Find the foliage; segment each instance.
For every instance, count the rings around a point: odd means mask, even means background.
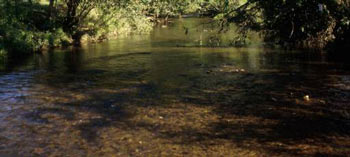
[[[213,14],[211,15],[218,17],[216,18],[223,16],[223,14],[227,12],[231,9],[236,8],[246,1],[247,0],[207,0],[202,3],[203,4],[202,11],[203,12],[206,14]]]
[[[91,40],[102,40],[115,37],[116,36],[124,34],[137,33],[146,33],[152,31],[152,24],[150,19],[146,17],[143,13],[143,6],[141,6],[135,1],[131,1],[126,4],[120,4],[117,6],[111,7],[111,5],[104,4],[92,10],[91,13],[83,24],[84,25],[91,30],[89,35]]]
[[[6,0],[2,0],[0,3],[0,42],[3,48],[13,52],[23,53],[37,51],[47,47],[54,47],[63,46],[75,43],[80,45],[81,37],[86,36],[94,41],[110,38],[118,34],[137,33],[150,32],[152,24],[148,18],[143,14],[143,10],[136,1],[118,0],[49,0],[48,5],[39,1],[22,1],[18,0],[14,1]]]
[[[321,0],[298,0],[294,1],[282,0],[248,0],[246,3],[236,8],[232,8],[224,13],[223,20],[236,23],[240,26],[243,33],[247,30],[251,29],[255,30],[262,31],[264,36],[267,41],[275,41],[280,44],[303,48],[314,48],[321,49],[339,39],[349,41],[345,34],[349,32],[348,17],[350,16],[349,5],[349,1],[347,0],[338,1],[334,0],[325,1]]]
[[[78,44],[82,41],[99,41],[130,33],[146,33],[152,30],[153,21],[158,21],[157,18],[165,18],[179,16],[186,14],[196,14],[210,16],[220,22],[221,32],[225,32],[225,26],[235,23],[241,36],[235,36],[234,45],[243,45],[250,30],[259,31],[267,41],[272,41],[284,45],[306,48],[323,48],[329,45],[349,45],[350,25],[350,0],[297,0],[293,1],[289,0],[0,0],[0,49],[6,49],[13,52],[28,52],[37,51],[46,47],[56,47],[73,44]]]

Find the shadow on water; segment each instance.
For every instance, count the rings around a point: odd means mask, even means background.
[[[212,146],[228,143],[234,143],[236,148],[260,151],[272,155],[326,155],[339,156],[348,151],[347,147],[349,143],[343,144],[332,138],[349,138],[350,123],[349,114],[345,114],[349,111],[350,89],[337,89],[332,86],[333,77],[309,71],[306,75],[302,72],[295,72],[281,71],[277,72],[271,71],[256,73],[236,73],[220,71],[220,65],[211,65],[195,64],[196,68],[202,68],[200,75],[189,76],[190,74],[179,75],[188,79],[183,89],[180,85],[175,89],[163,89],[169,84],[154,83],[155,78],[147,82],[137,80],[124,84],[120,82],[118,86],[129,87],[124,89],[100,91],[88,93],[83,89],[78,91],[87,96],[87,100],[58,104],[72,110],[82,112],[92,112],[98,115],[97,119],[93,118],[76,126],[81,132],[81,137],[90,142],[94,143],[100,140],[100,130],[111,127],[132,131],[144,129],[157,134],[154,138],[159,138],[171,141],[176,144],[189,146],[198,145],[208,148]],[[142,120],[136,121],[131,120],[140,115],[137,109],[160,108],[165,109],[164,117],[170,116],[167,112],[172,112],[174,100],[176,100],[175,105],[186,104],[188,108],[203,108],[212,107],[212,114],[218,115],[218,119],[209,119],[208,123],[205,128],[199,128],[188,126],[180,129],[176,128],[192,121],[173,124],[172,122],[160,124],[153,122],[148,123]],[[118,76],[130,76],[130,78],[138,78],[146,74],[143,72],[127,74],[131,71],[118,72]],[[66,120],[72,120],[74,113],[58,110],[54,114],[61,114]],[[34,113],[47,113],[56,109],[40,109]],[[312,100],[308,101],[302,99],[306,94],[312,95]],[[104,74],[99,79],[111,76],[108,74]],[[326,147],[331,150],[319,150]],[[194,119],[201,119],[195,115]],[[207,74],[208,70],[213,72]],[[94,88],[90,91],[98,90]]]
[[[190,99],[189,103],[208,105],[216,104],[215,112],[222,117],[221,121],[210,124],[209,131],[197,130],[189,129],[179,133],[171,132],[165,134],[169,137],[182,137],[183,144],[209,141],[215,139],[229,139],[245,148],[256,150],[262,149],[269,152],[278,153],[285,153],[297,155],[308,155],[300,149],[291,149],[287,146],[314,143],[322,145],[325,142],[331,143],[338,147],[343,147],[331,142],[335,142],[328,138],[334,136],[349,137],[350,121],[349,114],[342,114],[341,111],[348,111],[349,90],[343,91],[346,95],[334,99],[340,99],[344,100],[344,106],[338,106],[334,108],[336,104],[332,102],[324,102],[321,100],[326,89],[320,89],[317,83],[323,83],[328,81],[320,80],[309,82],[317,87],[302,91],[306,93],[312,93],[315,97],[312,103],[297,99],[303,96],[302,94],[294,95],[301,92],[296,91],[300,85],[298,82],[291,82],[289,75],[285,76],[278,74],[263,74],[262,76],[248,75],[239,78],[239,83],[232,83],[236,85],[232,92],[228,91],[219,91],[215,90],[208,95],[204,93],[199,93],[200,96],[206,95],[202,99]],[[342,155],[342,153],[332,152],[325,152],[317,155]],[[294,76],[299,79],[305,81],[307,76]],[[254,83],[257,78],[266,82]],[[199,136],[193,140],[188,136]],[[325,92],[329,94],[336,94],[331,92]],[[223,104],[222,100],[227,100]],[[290,89],[293,87],[297,89]]]
[[[0,74],[5,73],[6,73],[21,69],[21,67],[26,66],[32,61],[33,57],[32,55],[26,54],[28,55],[11,54],[7,56],[0,56],[3,58],[0,58]]]
[[[182,98],[180,103],[188,103],[194,106],[214,106],[215,114],[220,115],[220,120],[214,123],[210,123],[208,128],[204,129],[185,128],[180,131],[169,126],[161,126],[169,128],[167,132],[161,132],[161,137],[176,141],[180,141],[180,144],[190,145],[200,143],[204,145],[214,145],[209,141],[214,141],[219,139],[228,140],[236,144],[240,147],[252,150],[263,150],[268,152],[295,155],[344,155],[342,151],[338,152],[331,152],[316,150],[320,152],[303,152],[302,148],[290,148],[294,145],[312,144],[319,145],[326,145],[331,143],[334,147],[345,148],[348,146],[337,145],[337,142],[329,137],[349,137],[350,122],[348,111],[349,90],[341,91],[345,95],[337,97],[335,94],[339,91],[331,92],[327,89],[317,88],[323,86],[323,82],[328,82],[327,79],[314,81],[315,78],[308,78],[302,75],[291,77],[294,79],[314,82],[292,82],[289,74],[285,75],[281,74],[266,74],[258,75],[244,74],[232,82],[228,82],[222,81],[227,84],[220,84],[220,81],[214,83],[216,88],[212,89],[199,89],[199,93],[190,93],[179,96]],[[307,102],[303,100],[297,100],[304,95],[297,90],[314,94],[314,100]],[[323,97],[326,93],[334,96],[333,99],[338,99],[338,102],[324,102]],[[235,88],[222,91],[222,88],[230,87],[230,85]],[[141,126],[149,128],[148,124],[142,123]],[[306,87],[310,83],[316,87]],[[256,80],[265,81],[256,83]],[[207,90],[211,90],[211,93],[206,93]],[[303,86],[308,89],[303,91]],[[200,80],[197,84],[203,84]],[[344,105],[338,105],[339,102]],[[149,130],[153,132],[158,130]]]

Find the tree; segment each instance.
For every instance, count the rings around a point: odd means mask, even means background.
[[[349,0],[329,0],[327,1],[319,0],[249,0],[246,3],[237,8],[232,9],[226,12],[224,17],[229,22],[233,22],[240,26],[244,30],[254,30],[261,31],[267,41],[275,41],[282,45],[288,45],[293,47],[308,48],[314,48],[321,49],[333,42],[338,38],[344,37],[344,33],[337,32],[339,29],[345,31],[345,32],[349,30],[349,26],[344,25],[344,20],[349,22]]]

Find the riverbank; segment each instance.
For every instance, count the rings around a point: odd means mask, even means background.
[[[95,42],[114,38],[121,35],[144,33],[149,33],[152,29],[152,23],[139,8],[143,4],[138,4],[134,1],[130,2],[120,2],[124,5],[112,1],[105,3],[100,3],[97,1],[50,1],[49,5],[45,2],[39,1],[6,1],[0,3],[0,39],[1,49],[5,49],[9,53],[32,53],[51,48],[64,47],[72,45],[77,46],[84,42]]]
[[[211,24],[218,28],[217,34],[222,33],[231,33],[231,46],[245,46],[249,37],[248,33],[253,31],[258,33],[265,42],[291,49],[331,50],[349,45],[349,30],[348,8],[350,4],[344,1],[320,2],[316,1],[310,2],[306,1],[286,3],[283,1],[276,3],[272,1],[265,2],[245,0],[220,2],[212,1],[208,2],[200,1],[144,1],[140,2],[136,0],[115,2],[111,1],[101,3],[97,0],[87,1],[69,1],[6,1],[0,3],[0,37],[1,49],[5,49],[11,53],[31,53],[51,48],[64,47],[70,45],[78,46],[83,42],[96,42],[115,38],[127,34],[149,33],[155,23],[160,22],[160,18],[164,18],[163,26],[166,27],[168,18],[192,15],[202,15],[216,19]],[[203,44],[199,46],[222,46],[214,34],[208,45]],[[285,12],[293,12],[293,17],[281,14]],[[230,31],[232,24],[236,25],[235,32]],[[270,8],[279,9],[275,12]],[[307,13],[300,14],[303,10]],[[184,28],[185,32],[189,31]]]

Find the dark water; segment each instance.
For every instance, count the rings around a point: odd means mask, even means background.
[[[219,36],[210,24],[200,25],[209,21],[205,19],[185,19],[176,21],[167,27],[158,27],[149,35],[135,35],[97,44],[86,45],[81,48],[72,48],[65,50],[55,50],[21,59],[7,60],[0,65],[0,156],[190,156],[346,156],[350,153],[350,66],[348,62],[341,61],[321,53],[288,52],[277,49],[264,48],[253,36],[251,46],[240,48],[199,47],[204,45],[217,46],[227,45],[230,39],[227,32],[224,36]]]

